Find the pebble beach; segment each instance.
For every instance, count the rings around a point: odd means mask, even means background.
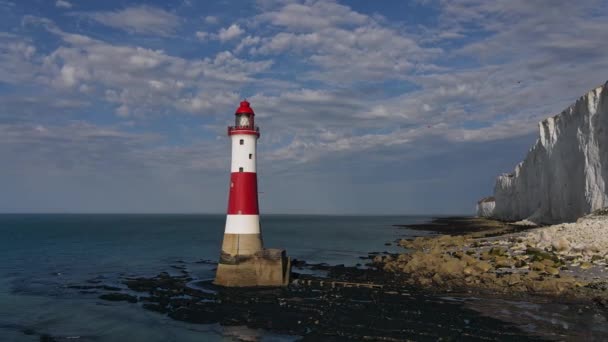
[[[520,222],[513,224],[482,218],[460,218],[461,226],[468,226],[470,231],[400,240],[398,244],[406,249],[403,254],[376,256],[373,263],[389,272],[409,274],[408,283],[440,289],[460,289],[512,294],[566,295],[576,298],[586,298],[605,308],[608,289],[607,274],[608,255],[607,250],[608,236],[605,229],[608,225],[608,217],[604,211],[599,211],[582,218],[576,222],[542,227],[535,227]],[[431,223],[410,228],[429,229],[441,232],[443,226]]]

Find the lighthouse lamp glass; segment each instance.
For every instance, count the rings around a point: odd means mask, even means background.
[[[241,115],[237,115],[236,122],[236,126],[239,127],[250,127],[251,125],[249,116],[246,114],[239,114]]]

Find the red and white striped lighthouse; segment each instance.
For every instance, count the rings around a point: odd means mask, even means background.
[[[243,100],[235,113],[235,126],[228,126],[228,134],[231,138],[232,150],[231,170],[227,216],[221,253],[215,280],[215,284],[227,286],[285,286],[289,278],[290,268],[290,262],[284,250],[263,248],[259,216],[256,164],[257,140],[260,136],[259,129],[255,124],[254,118],[255,114],[248,101]]]
[[[234,257],[251,255],[263,249],[260,229],[257,186],[256,159],[256,147],[259,136],[259,129],[254,122],[254,112],[249,103],[244,99],[236,111],[235,116],[235,126],[228,126],[228,134],[231,138],[232,148],[232,155],[229,197],[224,239],[222,252]]]

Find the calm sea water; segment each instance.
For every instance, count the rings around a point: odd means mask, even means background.
[[[175,321],[156,313],[146,311],[133,304],[100,301],[93,296],[81,295],[65,286],[96,278],[108,285],[118,281],[121,276],[151,276],[167,270],[178,261],[192,262],[203,259],[217,260],[225,217],[221,215],[0,215],[0,341],[38,341],[41,334],[98,341],[228,341],[251,337],[269,341],[294,339],[289,337],[237,327],[226,328],[216,325],[195,325]],[[372,251],[396,251],[396,247],[383,245],[400,237],[410,236],[413,232],[396,228],[391,225],[427,221],[427,217],[367,216],[315,216],[270,215],[261,217],[265,246],[286,248],[291,257],[314,262],[353,265],[362,261],[358,258]],[[196,269],[189,269],[197,278],[206,279],[214,277],[210,265],[201,265]],[[25,335],[23,331],[32,331],[38,335]]]

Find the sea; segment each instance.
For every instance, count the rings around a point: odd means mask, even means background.
[[[49,335],[60,341],[291,341],[299,338],[245,327],[224,327],[217,324],[208,325],[192,324],[174,320],[162,314],[145,310],[137,304],[103,301],[93,294],[82,293],[69,287],[96,279],[108,285],[118,285],[124,277],[154,276],[162,272],[170,272],[176,263],[186,263],[195,279],[205,280],[214,278],[213,265],[196,261],[218,259],[225,220],[224,215],[158,214],[1,214],[0,219],[0,341],[40,341],[42,336]],[[419,216],[327,216],[305,215],[263,215],[261,221],[265,246],[285,248],[289,256],[312,263],[353,266],[364,262],[361,258],[371,252],[402,252],[394,240],[433,233],[414,231],[394,226],[428,221],[431,217]],[[592,328],[603,318],[576,313],[577,308],[563,305],[496,300],[479,305],[479,299],[472,297],[467,300],[445,296],[441,300],[453,300],[469,307],[477,307],[478,315],[490,316],[521,325],[522,329],[535,336],[543,329],[554,326],[564,331],[580,329],[582,334],[603,335],[603,328]]]

